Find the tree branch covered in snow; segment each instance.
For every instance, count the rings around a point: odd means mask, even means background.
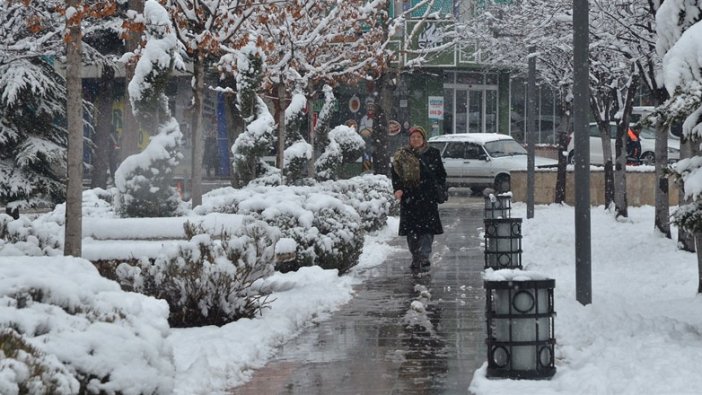
[[[65,82],[53,67],[40,58],[21,58],[12,62],[0,63],[0,121],[0,204],[12,207],[24,207],[51,206],[65,200],[65,184],[67,133],[65,126],[56,121],[65,115]]]

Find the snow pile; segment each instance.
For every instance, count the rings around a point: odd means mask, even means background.
[[[87,390],[92,393],[128,393],[171,394],[173,389],[174,369],[171,348],[165,340],[170,331],[167,321],[168,307],[165,302],[138,294],[122,292],[117,283],[101,277],[91,263],[82,259],[67,257],[14,257],[0,259],[0,329],[0,337],[12,336],[26,345],[23,351],[9,348],[10,356],[0,352],[0,392],[7,394],[23,392],[27,388],[45,388],[47,393],[73,394]],[[44,374],[38,374],[37,370],[48,369]]]

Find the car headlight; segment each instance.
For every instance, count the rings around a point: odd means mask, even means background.
[[[671,154],[671,153],[675,154],[679,154],[680,150],[676,148],[668,147],[668,153]]]

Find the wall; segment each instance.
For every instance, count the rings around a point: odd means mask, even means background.
[[[626,173],[627,189],[627,198],[629,206],[655,205],[655,187],[657,183],[654,171],[635,171]],[[535,171],[535,204],[546,204],[554,202],[557,171],[553,170]],[[604,170],[592,170],[590,174],[590,195],[591,205],[604,205]],[[526,202],[527,176],[526,171],[512,172],[511,186],[512,184],[513,201]],[[574,206],[574,171],[568,171],[566,177],[566,203]],[[678,204],[678,186],[671,180],[669,184],[669,202],[671,206]]]

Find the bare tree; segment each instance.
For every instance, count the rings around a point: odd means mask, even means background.
[[[193,79],[192,83],[193,105],[191,124],[192,157],[191,166],[191,198],[193,207],[200,205],[202,200],[203,135],[203,112],[206,89],[205,82],[206,72],[223,53],[222,46],[229,46],[235,48],[242,44],[241,38],[246,35],[240,31],[247,20],[254,15],[260,6],[251,0],[222,1],[176,0],[169,0],[170,12],[173,19],[177,38],[182,44],[193,66]]]

